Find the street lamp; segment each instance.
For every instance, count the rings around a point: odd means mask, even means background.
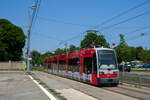
[[[37,5],[34,4],[32,5],[28,8],[28,32],[27,30],[28,34],[27,49],[27,71],[29,74],[30,70],[30,63],[29,59],[30,55],[30,39],[31,27],[32,23],[30,21],[30,8],[34,10],[35,12]],[[33,21],[33,17],[32,15],[32,19]]]
[[[30,8],[35,9],[36,9],[37,6],[38,5],[34,4],[30,6]]]

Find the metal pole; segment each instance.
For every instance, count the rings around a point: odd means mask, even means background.
[[[66,55],[67,57],[66,58],[68,59],[68,54],[67,47],[67,43],[66,41],[65,46]],[[65,73],[68,73],[66,71],[66,62],[65,64]],[[66,74],[65,75],[66,78]]]
[[[31,30],[30,21],[30,9],[28,9],[28,34],[27,47],[27,71],[29,74],[30,70],[30,63],[29,59],[30,51],[30,28]]]
[[[124,66],[125,64],[123,62],[123,76],[124,74]]]
[[[65,49],[67,55],[67,41],[65,44]]]
[[[139,86],[140,89],[141,87],[141,75],[138,74]]]
[[[122,84],[124,80],[124,74],[125,76],[124,69],[125,63],[123,61],[123,66],[122,70],[123,68],[122,74],[123,72],[122,77]]]

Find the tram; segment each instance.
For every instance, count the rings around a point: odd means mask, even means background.
[[[79,51],[71,53],[64,54],[57,56],[52,57],[44,59],[44,71],[50,73],[64,77],[72,79],[79,81],[85,82],[98,86],[102,86],[105,84],[110,84],[114,86],[117,86],[119,82],[119,71],[118,69],[116,56],[114,50],[110,48],[104,48],[100,47],[102,48],[83,49]]]

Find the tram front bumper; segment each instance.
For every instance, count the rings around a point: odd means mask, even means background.
[[[98,78],[98,84],[109,83],[114,83],[118,84],[119,82],[119,78]]]

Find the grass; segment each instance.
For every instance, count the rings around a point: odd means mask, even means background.
[[[133,72],[149,72],[150,74],[150,70],[145,70],[147,69],[143,70],[139,70],[135,69],[130,71]]]
[[[30,67],[31,71],[43,71],[44,69],[44,67],[31,67],[31,69]]]
[[[148,83],[149,84],[150,83],[150,79],[148,78],[141,78],[142,82]]]

